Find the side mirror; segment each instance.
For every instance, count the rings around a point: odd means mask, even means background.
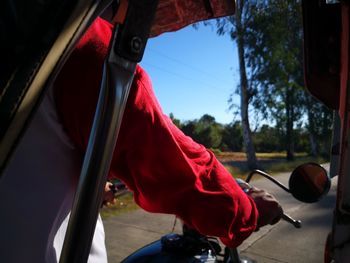
[[[331,185],[331,181],[328,175],[326,170],[321,166],[315,163],[306,163],[297,167],[292,173],[289,180],[289,189],[292,195],[297,199],[302,202],[311,203],[319,201],[321,198],[327,194],[329,190]]]

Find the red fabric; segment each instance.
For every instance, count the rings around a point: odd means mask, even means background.
[[[150,79],[144,70],[138,65],[128,100],[110,171],[110,178],[116,177],[124,181],[133,192],[135,200],[141,207],[148,211],[175,214],[188,224],[204,234],[220,237],[226,245],[234,247],[239,245],[243,240],[249,236],[256,226],[258,214],[254,201],[243,192],[232,177],[215,157],[213,153],[183,134],[163,112],[154,95]],[[107,47],[111,34],[111,25],[101,19],[97,19],[79,43],[59,75],[55,83],[56,101],[58,110],[68,134],[80,149],[85,152],[97,99],[102,70],[103,59],[107,51]]]
[[[235,8],[235,1],[229,0],[190,0],[192,1],[184,0],[161,0],[159,2],[154,21],[150,33],[151,37],[157,36],[165,32],[170,32],[178,30],[181,28],[199,21],[217,18],[225,16],[233,15]]]

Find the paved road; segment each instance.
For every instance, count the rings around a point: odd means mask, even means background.
[[[271,263],[281,262],[286,263],[318,263],[323,261],[323,250],[326,237],[330,229],[331,225],[332,208],[335,203],[335,180],[332,181],[333,186],[329,194],[321,202],[314,204],[303,204],[293,199],[290,195],[275,187],[268,181],[263,179],[254,181],[254,185],[261,188],[265,188],[279,199],[285,211],[289,214],[297,219],[302,220],[304,226],[300,229],[296,229],[290,224],[285,222],[281,222],[276,225],[262,228],[259,232],[255,233],[241,245],[240,250],[242,255],[258,260],[258,262]],[[173,228],[175,217],[167,215],[150,214],[140,209],[135,211],[114,217],[111,217],[104,220],[106,235],[106,243],[108,252],[109,262],[112,263],[119,262],[128,255],[137,249],[149,243],[158,239],[163,235],[169,233]],[[286,182],[288,178],[288,174],[282,174],[276,178],[282,181]],[[180,232],[180,224],[178,221],[175,227],[175,232]]]
[[[336,182],[337,178],[333,178],[331,189],[327,196],[323,198],[320,202],[312,204],[304,204],[297,201],[292,198],[287,194],[281,191],[275,192],[275,196],[279,199],[286,213],[297,219],[302,220],[302,229],[296,229],[288,223],[283,221],[272,227],[263,230],[265,233],[261,231],[252,235],[241,247],[241,254],[247,256],[252,259],[256,259],[260,263],[274,263],[278,262],[291,263],[318,263],[323,262],[323,251],[327,235],[331,229],[332,221],[332,213],[336,197]]]

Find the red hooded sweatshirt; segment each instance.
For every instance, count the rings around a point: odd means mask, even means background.
[[[144,209],[151,212],[174,214],[203,234],[220,237],[225,244],[235,248],[255,230],[258,214],[254,201],[243,192],[230,174],[216,158],[213,153],[181,132],[163,112],[153,92],[151,82],[147,74],[141,67],[137,66],[112,162],[109,178],[120,178],[133,192],[136,203]],[[58,112],[61,118],[66,131],[78,148],[84,153],[86,148],[98,97],[103,63],[107,50],[112,31],[112,25],[99,17],[92,25],[80,41],[60,73],[55,83],[55,93]]]

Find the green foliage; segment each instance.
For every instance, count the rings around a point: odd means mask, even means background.
[[[281,142],[282,137],[278,129],[271,127],[267,125],[263,125],[258,131],[254,133],[254,142],[257,152],[276,152],[282,151],[284,150],[284,146]]]
[[[209,114],[205,114],[199,119],[191,120],[181,123],[180,120],[176,119],[173,114],[170,114],[170,118],[174,123],[178,127],[188,136],[190,136],[192,139],[210,149],[221,151],[242,151],[242,131],[241,127],[240,122],[233,123],[224,125],[220,123],[216,122],[215,118]]]
[[[185,134],[193,138],[194,140],[208,148],[218,148],[220,145],[222,140],[223,126],[215,121],[215,118],[205,113],[199,120],[189,121],[182,125],[182,129]]]
[[[315,156],[320,155],[328,157],[330,153],[330,149],[332,134],[333,112],[325,106],[315,99],[308,95],[306,102],[306,107],[308,118],[308,122],[306,126],[307,131],[310,136],[314,140],[315,146],[314,144],[315,149],[310,149],[310,153],[311,153]]]
[[[173,113],[171,113],[170,112],[169,117],[176,126],[181,129],[181,121],[180,120],[175,118]]]
[[[221,149],[225,151],[234,151],[239,152],[243,150],[243,143],[242,128],[240,122],[236,121],[236,122],[226,125],[224,127],[222,135]]]
[[[299,128],[294,131],[295,136],[295,151],[298,152],[306,152],[311,154],[309,155],[313,155],[311,153],[310,136],[308,130],[304,128]]]
[[[284,142],[285,148],[288,154],[288,158],[292,159],[295,148],[300,146],[297,141],[295,130],[302,125],[304,115],[307,110],[307,103],[308,96],[303,88],[303,75],[302,28],[301,5],[300,1],[290,0],[285,1],[273,0],[267,1],[250,1],[249,10],[252,18],[246,23],[246,57],[248,64],[250,76],[250,87],[257,96],[252,97],[252,102],[255,109],[260,110],[264,117],[269,120],[273,119],[279,129],[284,136]]]
[[[216,122],[215,118],[207,114],[203,115],[200,119],[190,120],[183,123],[172,115],[170,117],[183,132],[199,143],[210,149],[216,154],[221,154],[221,152],[239,152],[243,151],[242,125],[239,121],[224,125]],[[313,119],[315,139],[318,151],[316,154],[312,154],[310,142],[310,126],[303,127],[301,126],[295,129],[293,135],[295,138],[295,151],[309,153],[309,155],[319,156],[320,154],[328,159],[331,135],[332,112],[315,101],[313,105],[314,109]],[[278,122],[275,126],[263,125],[253,133],[253,139],[257,152],[271,153],[282,152],[286,150],[286,134],[285,127]],[[286,157],[285,153],[280,156]]]
[[[215,20],[218,35],[229,34],[232,40],[236,42],[239,53],[244,55],[239,59],[241,84],[237,87],[237,91],[229,97],[230,109],[235,109],[232,97],[239,93],[241,97],[241,103],[249,104],[250,109],[258,116],[268,120],[274,127],[262,127],[253,134],[253,140],[257,151],[268,151],[285,150],[288,154],[288,158],[293,159],[293,151],[305,151],[314,156],[321,155],[328,156],[331,136],[332,120],[332,112],[310,96],[304,89],[303,66],[303,57],[301,0],[288,0],[284,1],[274,0],[261,1],[257,0],[236,0],[236,15]],[[240,149],[240,144],[233,145],[230,141],[228,128],[224,127],[221,148],[226,149]],[[247,76],[247,84],[242,90],[242,74]],[[240,137],[236,132],[231,136]],[[241,104],[241,114],[244,109]],[[241,68],[245,69],[243,74]]]

